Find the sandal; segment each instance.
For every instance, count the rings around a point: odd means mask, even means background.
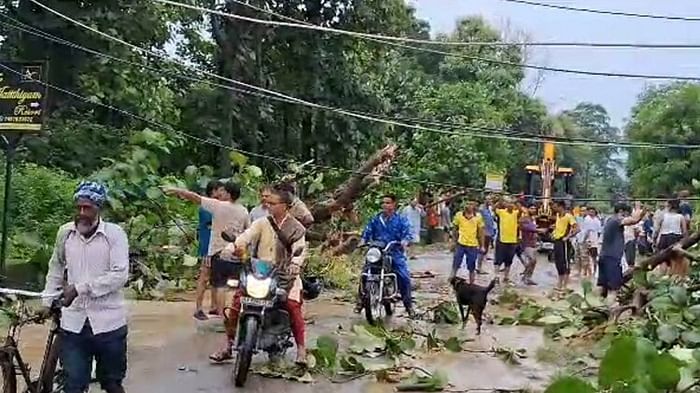
[[[233,360],[233,357],[230,351],[225,350],[221,350],[214,353],[209,356],[210,361],[218,364],[227,362]]]

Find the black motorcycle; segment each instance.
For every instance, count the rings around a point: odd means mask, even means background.
[[[380,242],[372,242],[366,245],[368,249],[365,255],[365,264],[362,271],[360,290],[361,303],[364,310],[366,319],[368,323],[373,324],[383,319],[384,316],[391,316],[394,312],[394,304],[401,298],[398,291],[396,274],[393,271],[393,261],[389,251],[394,247],[401,244],[397,241],[393,241],[387,244]]]
[[[238,279],[232,278],[227,281],[228,286],[241,291],[241,309],[238,320],[237,337],[232,349],[236,354],[233,375],[235,386],[242,387],[246,382],[253,355],[261,351],[266,352],[272,361],[283,357],[286,351],[293,346],[289,313],[283,308],[287,298],[287,291],[278,286],[277,270],[268,262],[257,259],[251,259],[250,263],[243,264],[243,270]],[[296,250],[293,255],[297,256],[301,255],[302,250]]]

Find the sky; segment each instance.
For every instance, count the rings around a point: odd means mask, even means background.
[[[433,33],[447,33],[453,29],[457,19],[479,14],[496,27],[525,33],[530,41],[575,41],[603,42],[700,44],[700,22],[677,21],[635,18],[566,11],[506,2],[502,0],[408,0],[416,9],[418,17],[429,21]],[[629,73],[700,76],[700,49],[610,49],[537,47],[530,49],[529,63],[553,67]],[[535,95],[546,103],[552,113],[571,108],[581,101],[602,104],[607,110],[615,126],[623,126],[638,96],[646,87],[664,82],[639,79],[613,78],[547,72]],[[537,0],[554,4],[618,11],[653,14],[700,17],[700,0],[619,0],[615,1],[591,0]],[[532,91],[535,72],[529,72],[523,87],[528,92]]]

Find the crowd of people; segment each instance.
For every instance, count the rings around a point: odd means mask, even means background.
[[[511,284],[510,268],[515,260],[524,265],[520,278],[525,285],[536,285],[532,278],[537,262],[538,251],[550,253],[558,278],[555,288],[556,293],[570,293],[569,282],[572,266],[580,278],[596,279],[602,294],[618,290],[622,282],[622,272],[635,265],[638,254],[644,255],[672,246],[687,236],[692,212],[688,192],[682,191],[675,199],[660,195],[656,212],[649,211],[640,204],[635,204],[634,208],[624,203],[615,204],[610,215],[601,216],[595,207],[573,206],[562,199],[552,202],[552,217],[542,217],[539,204],[526,202],[516,198],[488,196],[482,201],[467,201],[460,206],[448,199],[424,208],[414,201],[402,210],[412,225],[413,241],[420,241],[421,218],[430,217],[430,209],[439,212],[442,230],[451,238],[453,254],[452,277],[464,266],[468,272],[469,282],[474,284],[477,274],[488,274],[484,269],[484,261],[493,261],[494,272],[500,282]],[[434,224],[423,220],[428,233]],[[546,248],[547,243],[553,245],[551,250]],[[493,255],[488,251],[494,247]]]
[[[543,224],[537,206],[506,197],[486,197],[481,203],[469,201],[458,207],[452,197],[423,207],[416,199],[399,211],[395,195],[385,195],[382,199],[382,210],[370,219],[362,234],[362,242],[397,242],[401,246],[390,250],[399,291],[409,318],[414,315],[407,250],[411,244],[420,242],[423,221],[428,225],[428,242],[434,241],[440,230],[450,238],[454,249],[451,278],[465,265],[473,284],[477,274],[486,274],[488,262],[493,261],[494,273],[505,286],[511,282],[511,266],[516,259],[523,263],[522,282],[526,285],[537,285],[532,280],[543,238],[553,243],[551,253],[558,277],[555,292],[567,294],[572,261],[583,278],[596,276],[604,296],[619,289],[623,279],[623,262],[633,267],[637,253],[669,247],[687,236],[692,210],[683,192],[678,198],[660,203],[655,212],[646,212],[639,202],[633,208],[624,204],[616,205],[612,214],[603,219],[593,207],[570,208],[564,201],[553,201],[554,221]],[[61,362],[66,377],[65,393],[83,393],[90,383],[93,358],[97,363],[97,377],[103,389],[110,393],[124,392],[122,382],[126,372],[127,314],[122,291],[129,276],[129,248],[127,235],[120,226],[105,221],[101,213],[107,198],[107,188],[95,182],[82,182],[74,194],[76,217],[59,229],[47,275],[45,293],[61,293],[63,298]],[[283,305],[288,312],[296,347],[296,362],[304,364],[306,357],[301,274],[306,254],[306,230],[314,221],[312,213],[296,195],[292,184],[265,186],[260,191],[260,203],[249,211],[239,201],[241,190],[235,183],[214,181],[207,185],[204,196],[188,190],[173,188],[164,189],[167,194],[199,205],[199,253],[201,264],[197,286],[194,318],[201,320],[225,315],[226,339],[221,349],[209,356],[213,362],[231,360],[240,305],[240,292],[235,290],[230,306],[226,307],[225,290],[227,279],[236,274],[236,262],[251,256],[271,262],[278,268],[280,285],[289,293]],[[211,305],[207,313],[202,306],[207,287],[211,287]]]

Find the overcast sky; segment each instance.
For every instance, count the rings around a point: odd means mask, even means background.
[[[429,21],[434,33],[452,31],[457,19],[471,15],[481,15],[497,27],[509,26],[509,30],[521,30],[527,33],[531,41],[569,41],[700,44],[700,22],[692,22],[646,19],[573,12],[511,3],[500,0],[408,0],[417,10],[418,17]],[[603,49],[581,48],[540,48],[532,48],[530,63],[555,67],[614,72],[695,76],[700,77],[700,49]],[[660,83],[636,79],[609,78],[548,72],[536,93],[548,106],[552,113],[575,106],[579,102],[585,101],[602,104],[608,111],[615,125],[622,126],[636,100],[638,94],[650,83]],[[541,0],[539,1],[572,6],[641,13],[700,17],[700,0],[619,0],[615,1],[591,0]],[[525,83],[524,87],[529,88],[532,83]],[[529,73],[530,82],[534,76]]]

